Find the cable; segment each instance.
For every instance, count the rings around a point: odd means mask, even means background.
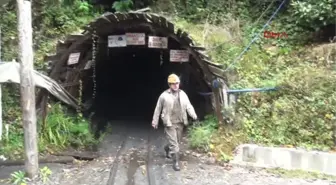
[[[272,15],[270,18],[263,27],[254,37],[250,43],[248,45],[234,61],[224,70],[224,72],[228,71],[229,68],[235,65],[245,52],[249,51],[248,50],[251,46],[259,37],[259,36],[263,30],[267,27],[275,16],[286,1],[287,0],[283,0],[282,2],[277,9]]]
[[[271,3],[266,9],[260,16],[257,20],[258,21],[256,21],[251,25],[254,25],[259,22],[259,21],[263,16],[269,9],[273,4],[275,1],[277,1],[277,0],[273,0]],[[224,42],[222,43],[221,43],[209,49],[210,50],[212,50],[218,48],[218,47],[223,45],[224,44],[228,42]]]

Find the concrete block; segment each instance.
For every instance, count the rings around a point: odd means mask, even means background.
[[[289,148],[273,147],[265,147],[252,144],[245,144],[237,147],[237,153],[231,163],[235,164],[246,165],[251,165],[256,167],[277,168],[281,168],[291,170],[298,169],[306,171],[316,172],[333,175],[336,175],[336,154],[324,152],[314,151],[307,151],[300,149]]]

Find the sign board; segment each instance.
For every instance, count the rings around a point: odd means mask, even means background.
[[[189,55],[190,55],[188,51],[186,50],[170,50],[170,61],[173,62],[189,62]]]
[[[80,52],[76,52],[78,53],[71,53],[69,56],[67,64],[68,62],[68,66],[69,65],[77,64],[79,61],[80,56]]]
[[[145,33],[126,33],[127,45],[145,45]]]
[[[126,35],[112,35],[108,36],[108,47],[125,47],[127,46]]]
[[[151,48],[168,48],[168,39],[169,38],[165,37],[149,36],[148,39],[148,47]]]

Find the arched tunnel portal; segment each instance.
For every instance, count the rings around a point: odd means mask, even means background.
[[[175,29],[173,24],[163,17],[154,14],[142,13],[130,13],[126,14],[118,13],[106,13],[89,24],[81,35],[69,35],[65,40],[58,42],[56,54],[45,58],[50,64],[49,76],[59,82],[75,99],[80,99],[83,112],[97,115],[112,120],[151,120],[159,95],[168,88],[167,79],[169,74],[174,73],[181,77],[181,87],[188,95],[198,115],[202,118],[207,114],[212,112],[215,106],[215,96],[204,96],[198,92],[209,92],[213,91],[212,83],[214,79],[219,79],[223,73],[219,65],[211,62],[208,56],[203,52],[204,48],[195,46],[188,34],[179,29]],[[46,98],[45,93],[40,93],[37,103],[44,107]],[[218,94],[218,101],[222,97]]]

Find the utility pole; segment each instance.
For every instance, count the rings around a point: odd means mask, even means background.
[[[17,4],[18,29],[19,35],[19,49],[20,71],[20,85],[21,101],[22,117],[24,129],[24,137],[25,159],[25,167],[28,178],[34,178],[38,173],[39,166],[38,165],[38,156],[37,133],[36,119],[35,98],[35,83],[33,77],[33,46],[32,35],[31,0],[16,0]]]

